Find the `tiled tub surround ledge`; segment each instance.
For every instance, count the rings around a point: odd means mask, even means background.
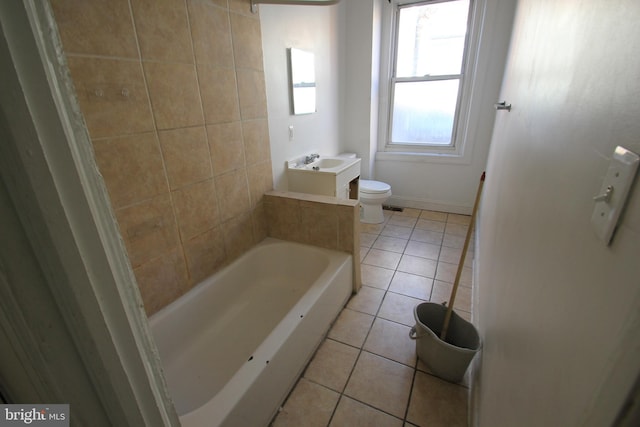
[[[301,193],[277,191],[270,191],[265,194],[264,200],[267,222],[267,232],[270,237],[346,252],[351,254],[353,258],[353,286],[354,294],[358,292],[361,286],[360,251],[360,235],[359,204],[357,200],[345,199]]]
[[[162,360],[168,385],[183,427],[215,426],[266,426],[284,399],[352,292],[352,255],[342,252],[268,238],[227,266],[151,317],[151,326]]]

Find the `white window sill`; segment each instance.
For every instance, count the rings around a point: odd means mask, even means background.
[[[375,156],[376,161],[399,161],[423,163],[454,164],[470,164],[470,159],[465,156],[455,152],[446,153],[440,152],[408,152],[402,151],[378,151]]]

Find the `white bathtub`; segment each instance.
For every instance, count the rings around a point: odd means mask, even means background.
[[[324,335],[352,292],[352,260],[350,254],[268,238],[226,268],[203,281],[186,294],[151,317],[150,324],[161,357],[167,383],[183,427],[226,426],[266,426],[283,401]]]

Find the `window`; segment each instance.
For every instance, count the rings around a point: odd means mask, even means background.
[[[447,0],[414,2],[397,5],[395,15],[395,36],[393,40],[393,61],[390,82],[389,122],[386,149],[402,149],[407,151],[454,148],[456,144],[456,131],[461,114],[464,83],[466,50],[469,21],[470,0]]]

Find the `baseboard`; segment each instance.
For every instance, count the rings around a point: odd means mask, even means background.
[[[408,198],[400,196],[394,196],[392,195],[385,204],[387,205],[418,209],[452,213],[467,215],[472,214],[472,206],[467,206],[457,205],[445,202],[439,201],[428,200]]]

